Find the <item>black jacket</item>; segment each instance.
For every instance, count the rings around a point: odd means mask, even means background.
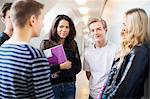
[[[144,85],[145,81],[148,77],[149,73],[149,60],[150,62],[149,54],[149,50],[147,45],[143,44],[144,45],[137,46],[126,56],[124,57],[124,61],[122,63],[121,68],[118,69],[118,71],[115,67],[115,64],[117,64],[119,60],[119,59],[114,61],[112,68],[107,81],[105,91],[104,89],[103,98],[110,98],[141,98],[144,94]]]
[[[51,66],[51,70],[52,74],[58,72],[59,77],[55,78],[51,78],[52,82],[52,84],[58,84],[64,82],[69,82],[76,81],[76,74],[78,74],[81,70],[81,62],[79,53],[77,44],[75,40],[74,40],[68,44],[63,45],[66,55],[67,59],[72,62],[72,68],[70,69],[66,69],[62,70],[61,71],[60,66],[59,64],[53,65],[55,64],[50,64]],[[55,45],[50,42],[48,41],[50,40],[43,40],[41,43],[40,48],[43,50],[50,48],[54,46],[57,46]]]
[[[10,38],[6,33],[2,32],[0,34],[0,46],[7,40]]]

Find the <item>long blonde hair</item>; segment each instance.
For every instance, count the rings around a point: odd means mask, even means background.
[[[148,17],[144,9],[138,8],[134,8],[132,9],[131,9],[126,12],[125,11],[126,22],[127,20],[128,31],[124,32],[121,32],[121,37],[122,37],[121,41],[121,45],[120,49],[117,54],[117,57],[123,57],[129,53],[136,45],[142,44],[147,41],[149,41],[150,36],[149,38],[148,27]]]

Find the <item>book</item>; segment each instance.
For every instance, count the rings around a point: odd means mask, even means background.
[[[50,48],[46,50],[44,50],[44,53],[48,59],[49,63],[52,64],[60,64],[66,61],[67,60],[65,52],[62,44],[61,44],[59,45],[58,45],[54,47]]]

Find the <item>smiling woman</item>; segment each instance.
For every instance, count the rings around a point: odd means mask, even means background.
[[[49,33],[49,39],[47,40],[43,40],[41,43],[41,49],[44,50],[60,44],[64,44],[63,45],[67,59],[64,63],[58,64],[49,64],[51,65],[51,69],[53,74],[55,73],[56,75],[56,72],[58,76],[54,78],[51,74],[52,83],[54,91],[55,97],[58,99],[62,98],[69,99],[75,99],[76,91],[76,85],[75,87],[76,79],[76,74],[78,74],[81,70],[81,62],[79,53],[77,44],[74,38],[76,35],[76,31],[74,25],[74,24],[71,18],[65,15],[58,15],[54,20]]]
[[[65,40],[65,39],[68,35],[70,30],[69,26],[69,22],[65,20],[61,20],[59,23],[58,27],[57,28],[57,33],[59,37]],[[65,42],[63,41],[59,41],[63,43]]]

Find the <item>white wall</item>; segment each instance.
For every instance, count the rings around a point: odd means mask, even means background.
[[[102,16],[105,20],[106,18],[106,20],[108,24],[108,35],[109,39],[116,43],[119,47],[120,39],[120,32],[122,28],[122,20],[124,12],[128,10],[129,9],[133,8],[138,7],[142,8],[146,10],[149,15],[150,13],[150,0],[108,0],[108,1],[105,8],[104,12]]]

